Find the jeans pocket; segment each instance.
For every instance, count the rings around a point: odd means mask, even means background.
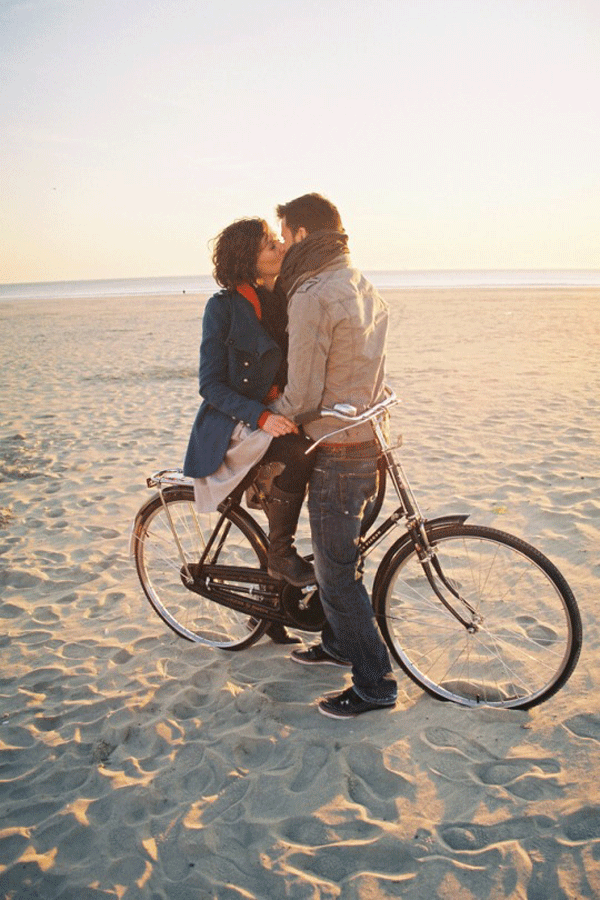
[[[377,484],[377,473],[370,473],[366,476],[353,472],[339,475],[337,486],[340,509],[347,515],[361,517],[367,504],[375,496]]]

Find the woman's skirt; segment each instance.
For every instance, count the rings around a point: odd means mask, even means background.
[[[259,462],[266,452],[273,438],[261,429],[251,430],[242,423],[238,423],[234,429],[227,452],[218,469],[210,475],[203,478],[194,479],[195,506],[200,513],[214,512],[218,506],[242,480],[251,468]]]

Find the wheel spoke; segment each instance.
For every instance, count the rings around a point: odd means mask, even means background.
[[[374,604],[394,656],[410,677],[434,695],[468,705],[487,704],[515,707],[529,707],[554,693],[567,680],[577,661],[581,643],[581,625],[576,603],[563,577],[543,555],[523,542],[494,529],[465,525],[450,525],[436,531],[433,541],[444,576],[475,613],[473,632],[466,629],[441,603],[428,583],[413,548],[405,550],[387,572]]]
[[[216,514],[204,515],[197,512],[193,502],[193,490],[185,486],[163,492],[164,502],[158,497],[149,504],[135,535],[135,552],[138,571],[144,591],[158,615],[176,632],[189,640],[229,649],[238,649],[256,640],[265,631],[261,620],[251,620],[247,614],[231,609],[202,596],[186,587],[182,578],[182,568],[199,562],[219,518]],[[253,534],[252,527],[240,513],[232,512],[223,532],[217,536],[214,556],[219,555],[219,564],[259,569],[264,562],[264,552],[259,538]]]

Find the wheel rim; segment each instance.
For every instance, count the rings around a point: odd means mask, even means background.
[[[436,537],[435,542],[443,571],[481,618],[475,631],[469,633],[436,598],[425,578],[415,552],[405,557],[391,577],[385,594],[386,624],[393,653],[407,673],[427,690],[441,698],[469,706],[485,705],[514,708],[532,706],[557,690],[572,671],[578,654],[574,650],[571,616],[561,589],[538,562],[521,550],[500,541],[495,537],[470,534]]]
[[[145,520],[136,541],[136,558],[141,582],[148,599],[162,619],[179,634],[189,640],[227,649],[251,642],[258,632],[264,629],[263,622],[249,619],[248,615],[225,607],[199,595],[184,586],[181,575],[182,560],[172,532],[169,517],[176,531],[181,551],[187,563],[198,562],[218,519],[218,514],[199,514],[196,510],[191,496],[183,498],[168,498],[168,515],[161,503]],[[236,523],[229,521],[227,535],[219,551],[218,562],[225,564],[258,568],[262,565],[259,553]]]

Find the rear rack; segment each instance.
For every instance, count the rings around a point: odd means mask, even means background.
[[[183,475],[183,470],[179,468],[175,469],[168,469],[159,471],[146,479],[146,483],[149,488],[158,487],[165,485],[193,485],[193,479]]]

